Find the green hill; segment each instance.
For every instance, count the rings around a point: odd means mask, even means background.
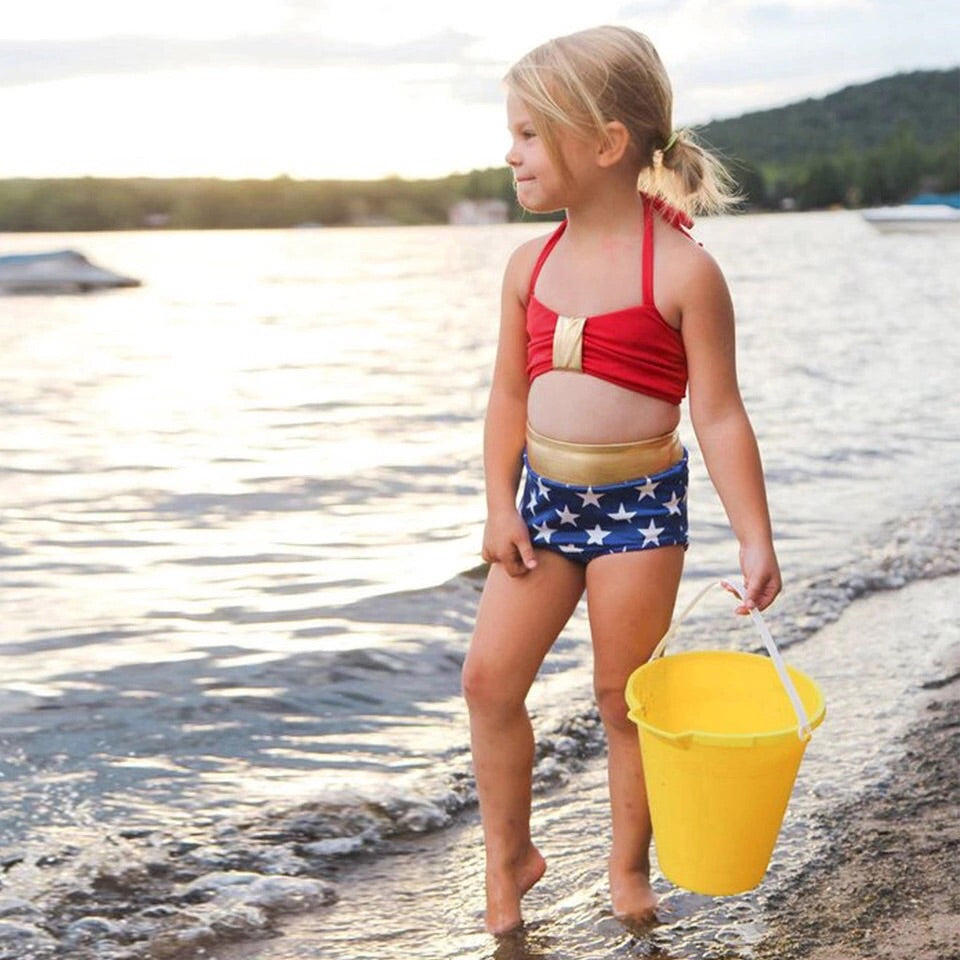
[[[921,71],[895,75],[864,84],[848,87],[820,99],[809,99],[786,106],[708,123],[696,129],[706,140],[728,153],[750,159],[757,164],[787,164],[813,156],[832,155],[842,148],[860,152],[881,147],[900,130],[910,130],[916,138],[931,143],[945,142],[960,129],[960,72],[959,68],[945,71]]]
[[[754,203],[771,206],[787,195],[794,195],[802,207],[846,202],[851,205],[899,202],[918,190],[956,191],[960,180],[960,68],[943,70],[903,73],[846,88],[827,96],[705,124],[695,129],[702,140],[722,153]]]

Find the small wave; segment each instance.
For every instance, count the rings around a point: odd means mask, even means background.
[[[874,593],[898,589],[912,582],[950,576],[960,571],[960,490],[940,503],[931,505],[923,511],[892,522],[870,540],[860,556],[806,582],[784,597],[776,614],[778,642],[783,648],[804,640],[828,624],[836,621],[847,607],[856,600]]]

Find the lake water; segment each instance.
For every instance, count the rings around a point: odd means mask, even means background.
[[[600,861],[606,824],[602,785],[602,739],[592,706],[586,618],[578,613],[548,659],[531,699],[539,738],[537,819],[563,843],[539,906],[547,918],[526,943],[496,947],[480,930],[483,873],[458,675],[483,579],[478,557],[483,516],[481,430],[496,336],[500,275],[510,250],[542,226],[0,236],[0,252],[77,247],[97,262],[145,281],[141,288],[92,295],[0,298],[0,626],[0,957],[118,960],[152,957],[462,958],[640,956],[749,958],[768,902],[818,849],[817,816],[881,781],[923,690],[959,640],[957,596],[932,588],[926,610],[939,627],[913,642],[887,630],[855,641],[829,627],[859,598],[960,571],[959,239],[953,235],[877,234],[853,212],[709,218],[695,232],[725,268],[738,310],[739,377],[761,445],[786,589],[768,619],[790,658],[826,686],[829,719],[810,747],[769,878],[757,893],[719,901],[672,893],[655,938],[630,937],[606,913]],[[736,574],[736,549],[687,423],[681,428],[691,452],[691,537],[681,602],[714,577]],[[752,649],[756,641],[718,600],[694,617],[689,637]]]

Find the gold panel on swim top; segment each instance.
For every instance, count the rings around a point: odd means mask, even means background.
[[[577,371],[582,371],[583,334],[586,317],[558,316],[553,337],[553,368]]]

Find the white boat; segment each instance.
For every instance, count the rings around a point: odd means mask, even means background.
[[[0,255],[0,294],[36,293],[81,292],[111,288],[140,286],[139,280],[119,274],[91,263],[84,255],[74,250],[60,250],[40,253]]]
[[[960,209],[945,203],[910,203],[902,205],[872,208],[861,211],[863,218],[874,227],[882,232],[927,232],[939,230],[960,228]]]

